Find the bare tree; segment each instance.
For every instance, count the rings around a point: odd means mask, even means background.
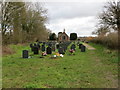
[[[120,19],[120,1],[114,2],[116,1],[110,1],[112,2],[108,2],[104,7],[104,8],[103,12],[99,15],[99,19],[100,23],[101,24],[108,27],[108,28],[112,28],[116,31],[120,30],[119,29]]]

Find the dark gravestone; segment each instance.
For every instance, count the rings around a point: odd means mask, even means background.
[[[64,51],[65,50],[61,47],[60,46],[58,50],[59,54],[65,54]]]
[[[51,47],[52,47],[52,44],[50,42],[48,46]]]
[[[65,53],[66,51],[68,46],[67,45],[65,46],[64,47]]]
[[[39,54],[39,50],[37,46],[34,46],[34,52],[33,50],[34,54]]]
[[[57,44],[56,46],[57,50],[59,48],[59,44]]]
[[[30,48],[34,47],[33,46],[32,42],[30,45]]]
[[[43,42],[39,41],[39,45],[40,44]]]
[[[55,51],[55,45],[52,46],[52,51]]]
[[[79,44],[79,49],[81,49],[82,44]]]
[[[45,45],[43,43],[42,48],[43,53],[45,50]]]
[[[47,44],[45,43],[47,42],[43,42],[43,45]]]
[[[37,46],[36,42],[35,44],[34,42],[34,46]]]
[[[22,55],[23,58],[28,58],[28,51],[27,50],[23,50]]]
[[[86,41],[86,43],[89,43],[89,41]]]
[[[38,42],[36,46],[39,48],[37,49],[40,49],[40,46]]]
[[[31,51],[34,51],[34,49],[33,46],[34,48],[33,44],[30,44]]]
[[[52,54],[52,50],[51,47],[48,46],[46,52],[48,54]]]
[[[71,49],[75,50],[76,47],[75,44],[72,44],[71,47]]]
[[[86,47],[83,45],[81,45],[81,52],[85,52],[86,51]]]

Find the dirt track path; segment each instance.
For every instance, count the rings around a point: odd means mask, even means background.
[[[88,49],[89,50],[95,50],[95,48],[91,46],[86,43],[83,43],[83,45],[85,45]]]

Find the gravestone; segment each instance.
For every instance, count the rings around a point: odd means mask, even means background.
[[[56,46],[57,50],[59,48],[59,44],[57,44]]]
[[[45,49],[45,45],[43,44],[41,49],[44,53]]]
[[[37,46],[34,46],[34,52],[33,50],[34,54],[39,54],[39,50]]]
[[[60,46],[58,50],[59,54],[65,54],[64,51],[65,50],[61,47]]]
[[[47,45],[50,47],[52,47],[52,44],[50,43]]]
[[[65,46],[64,47],[65,53],[66,51],[68,46],[67,45]]]
[[[89,41],[84,42],[87,43],[89,43]]]
[[[43,42],[39,41],[39,45],[40,44]]]
[[[86,47],[83,45],[81,45],[81,52],[85,52],[86,51]]]
[[[36,46],[39,48],[37,49],[40,49],[40,46],[38,42]]]
[[[79,44],[79,49],[81,49],[81,45],[83,44]]]
[[[52,46],[52,51],[55,51],[55,45]]]
[[[23,50],[22,55],[23,58],[28,58],[29,54],[28,56],[28,51],[27,50]]]
[[[48,46],[46,52],[48,54],[52,54],[52,50],[51,47]]]
[[[37,46],[36,42],[35,44],[34,42],[34,46]]]
[[[72,44],[71,47],[71,49],[75,50],[76,47],[75,44]]]
[[[30,48],[34,47],[33,46],[32,42],[30,45]]]
[[[43,45],[47,44],[45,43],[47,42],[43,42]]]
[[[30,44],[31,51],[34,51],[34,49],[33,46],[34,48],[33,44]]]

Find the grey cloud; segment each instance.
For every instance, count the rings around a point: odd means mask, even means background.
[[[101,10],[100,6],[101,8],[103,5],[103,3],[101,2],[93,2],[85,3],[81,2],[80,4],[80,2],[76,3],[77,2],[71,3],[57,3],[59,2],[55,3],[55,2],[53,3],[48,3],[44,6],[46,6],[47,9],[48,7],[48,15],[49,15],[51,20],[58,19],[66,19],[78,17],[84,17],[93,16],[100,12]]]
[[[51,30],[57,34],[58,32],[63,31],[64,27],[66,30],[66,32],[69,36],[71,32],[75,32],[79,35],[77,36],[87,36],[91,35],[92,31],[96,30],[95,29],[95,26],[97,22],[96,17],[102,10],[102,8],[104,4],[103,2],[91,2],[87,3],[83,2],[79,3],[74,2],[70,3],[65,3],[65,2],[63,3],[54,2],[50,3],[46,3],[45,6],[48,10],[49,24],[48,26],[47,24],[47,28],[51,29]],[[64,22],[68,21],[67,22],[67,23]]]

